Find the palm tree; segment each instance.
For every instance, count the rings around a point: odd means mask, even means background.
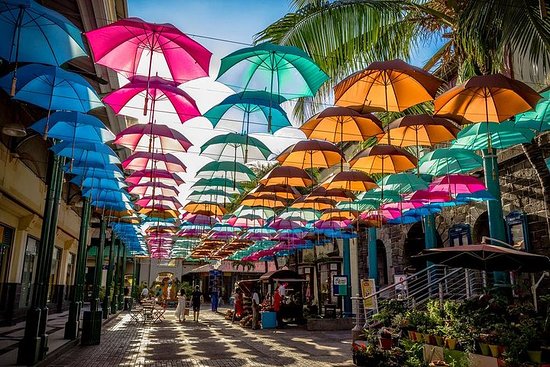
[[[423,67],[449,83],[464,80],[474,75],[502,72],[515,76],[527,78],[534,76],[529,74],[547,75],[550,68],[550,19],[546,13],[550,6],[550,0],[346,0],[336,1],[314,0],[293,0],[294,11],[287,14],[256,35],[256,42],[267,41],[303,48],[331,77],[334,83],[374,61],[398,58],[409,60],[415,55],[437,45]],[[546,207],[550,207],[550,174],[538,142],[523,145],[525,155],[536,171],[543,190]],[[323,103],[298,102],[295,113],[299,119],[309,116],[316,112]],[[318,97],[322,99],[328,96],[333,85],[327,83]],[[521,66],[529,65],[528,71],[516,68],[514,61]]]

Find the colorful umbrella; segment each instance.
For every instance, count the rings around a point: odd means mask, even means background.
[[[313,190],[307,196],[308,199],[320,198],[333,200],[336,201],[353,201],[356,197],[349,190],[341,189],[327,189],[321,186],[319,186]]]
[[[245,165],[241,163],[237,162],[223,161],[216,161],[208,163],[199,169],[196,174],[196,178],[209,178],[222,177],[227,178],[234,181],[250,181],[255,180],[256,176],[252,170]]]
[[[414,174],[408,173],[400,173],[396,174],[391,174],[384,177],[377,182],[379,186],[384,189],[386,194],[387,190],[397,192],[401,194],[406,193],[412,192],[418,190],[423,190],[428,189],[428,183],[421,178]]]
[[[329,107],[310,118],[300,129],[304,132],[307,138],[312,139],[327,140],[335,143],[353,141],[362,141],[379,134],[383,133],[382,125],[379,119],[371,114],[362,114],[352,109],[344,107]]]
[[[138,74],[150,76],[156,75],[180,83],[208,75],[211,53],[202,46],[184,34],[171,24],[156,24],[148,23],[138,18],[127,18],[86,33],[95,62],[113,69],[129,78]]]
[[[268,226],[274,229],[279,230],[297,229],[301,229],[304,225],[304,223],[302,222],[287,219],[281,218],[275,218]]]
[[[451,201],[452,199],[448,191],[447,192],[435,191],[422,190],[418,190],[414,192],[406,195],[402,198],[406,201],[413,201],[425,203],[427,204],[432,203],[437,203]]]
[[[126,182],[131,184],[136,185],[142,184],[148,182],[156,182],[174,186],[181,185],[185,182],[178,176],[174,173],[164,170],[154,169],[152,170],[148,169],[144,169],[146,170],[136,171],[126,178]]]
[[[316,220],[320,218],[321,212],[317,210],[311,209],[301,209],[290,207],[284,210],[278,217],[282,219],[288,219],[296,221],[300,221],[307,222]]]
[[[223,190],[227,193],[240,193],[244,191],[241,186],[233,181],[225,178],[209,178],[211,179],[200,178],[196,183],[191,186],[192,189],[201,188],[201,187],[206,188],[215,188]]]
[[[139,184],[130,186],[128,189],[129,193],[137,195],[142,195],[144,196],[149,195],[153,195],[153,192],[158,195],[171,196],[176,196],[180,193],[178,189],[170,185],[165,184],[161,182],[144,182]]]
[[[252,207],[259,206],[263,207],[265,206],[270,207],[275,209],[277,208],[281,208],[286,206],[286,202],[282,199],[278,197],[274,194],[267,194],[257,195],[259,196],[252,195],[248,195],[241,200],[241,205]]]
[[[336,105],[350,107],[354,109],[368,112],[377,111],[392,111],[399,112],[420,103],[433,100],[437,91],[443,82],[424,70],[410,65],[400,60],[390,60],[381,62],[373,62],[365,69],[351,75],[336,85],[334,89]]]
[[[279,166],[274,168],[265,175],[258,183],[262,184],[266,186],[279,185],[289,185],[295,187],[307,187],[312,185],[313,181],[310,175],[304,170],[296,167],[288,166]]]
[[[135,204],[144,207],[150,207],[153,205],[165,205],[170,209],[175,210],[182,207],[182,205],[177,198],[169,196],[159,195],[153,196],[144,196],[135,202]]]
[[[193,214],[201,214],[213,216],[220,216],[226,213],[226,211],[223,207],[216,203],[212,202],[199,202],[201,203],[194,202],[190,202],[184,206],[183,210]]]
[[[244,216],[250,214],[259,216],[263,218],[264,219],[268,219],[275,216],[275,211],[273,208],[267,207],[252,207],[240,205],[233,213],[233,215],[238,216]]]
[[[110,93],[103,98],[104,103],[110,106],[116,114],[126,115],[146,122],[153,123],[157,121],[168,122],[176,120],[182,123],[195,117],[200,116],[200,112],[197,107],[193,98],[181,89],[177,87],[177,83],[165,80],[158,77],[153,77],[149,78],[142,76],[135,76],[130,79],[130,83]]]
[[[338,173],[334,174],[326,179],[321,185],[323,187],[328,190],[335,189],[341,189],[353,191],[368,191],[379,186],[365,173],[360,171],[343,171]]]
[[[303,196],[292,203],[291,208],[298,209],[312,209],[316,211],[320,211],[336,207],[335,206],[335,201],[331,199],[327,198],[318,197],[310,198]]]
[[[321,85],[329,78],[305,52],[295,47],[277,45],[269,43],[263,43],[252,47],[240,49],[222,58],[217,80],[229,81],[228,85],[234,86],[243,90],[267,90],[271,93],[283,96],[287,99],[292,99],[301,97],[314,96]],[[234,78],[228,80],[226,73],[230,68]]]
[[[453,143],[451,148],[461,148],[469,150],[478,150],[491,148],[504,149],[518,144],[530,142],[535,136],[535,132],[530,129],[517,127],[512,121],[507,121],[500,123],[483,123],[473,124],[465,128],[458,134],[458,138]]]
[[[151,151],[152,148],[163,153],[182,151],[187,151],[192,145],[190,141],[182,134],[176,130],[164,125],[154,124],[136,124],[129,127],[118,133],[114,142],[116,144],[124,146],[132,150]]]
[[[181,160],[174,155],[169,153],[165,154],[163,153],[145,152],[136,152],[123,161],[122,165],[124,169],[134,170],[157,169],[166,170],[172,172],[186,172],[186,167]]]
[[[288,185],[272,185],[268,186],[260,184],[255,188],[249,192],[249,196],[259,196],[265,194],[272,194],[281,199],[286,200],[294,200],[302,195],[293,187]]]
[[[534,130],[538,133],[544,132],[550,130],[550,89],[540,94],[544,97],[542,98],[536,106],[534,111],[528,111],[515,116],[515,123],[517,127],[522,128],[528,128]]]
[[[105,143],[115,139],[114,135],[97,117],[79,112],[72,112],[60,111],[52,114],[48,117],[41,119],[29,127],[41,134],[47,131],[50,138],[75,142],[96,142]],[[47,128],[49,123],[49,131]]]
[[[405,150],[401,148],[390,145],[379,144],[366,149],[360,152],[350,160],[350,167],[354,169],[363,171],[369,174],[382,173],[397,173],[412,169],[417,166],[417,158]]]
[[[201,146],[201,155],[216,160],[237,161],[235,162],[245,163],[245,157],[249,160],[267,160],[271,152],[267,146],[258,139],[244,135],[233,133],[228,133],[213,137]]]
[[[89,143],[83,142],[76,145],[69,141],[65,141],[54,145],[50,149],[57,155],[70,158],[81,162],[85,162],[87,168],[88,167],[103,168],[111,164],[119,164],[120,162],[116,153],[106,145],[99,143]]]
[[[197,202],[206,201],[221,203],[226,203],[230,202],[234,194],[228,194],[225,190],[215,189],[210,189],[206,188],[202,190],[195,190],[189,193],[186,199],[188,200]]]
[[[454,174],[465,173],[482,167],[482,158],[473,152],[465,149],[452,147],[454,149],[440,148],[426,154],[420,159],[418,169],[420,173],[438,176],[448,174]]]
[[[335,145],[327,141],[319,140],[304,140],[293,145],[284,150],[277,158],[282,166],[293,166],[301,169],[308,168],[328,168],[340,162],[343,157],[341,150]]]
[[[478,179],[472,176],[455,174],[452,174],[437,178],[430,184],[429,191],[434,192],[438,191],[450,193],[451,195],[464,194],[470,194],[479,191],[486,190],[485,185]]]

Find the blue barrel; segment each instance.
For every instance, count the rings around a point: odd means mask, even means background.
[[[261,312],[261,321],[262,329],[265,329],[276,328],[277,324],[276,317],[276,313],[274,312]]]

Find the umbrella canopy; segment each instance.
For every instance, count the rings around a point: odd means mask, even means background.
[[[189,224],[199,226],[211,226],[217,223],[219,221],[214,217],[208,216],[200,214],[190,214],[183,216],[182,219],[186,224]]]
[[[522,128],[528,128],[534,130],[538,133],[550,130],[550,89],[540,94],[544,97],[537,104],[534,111],[528,111],[515,116],[515,120],[516,126]]]
[[[266,193],[258,196],[254,195],[248,195],[241,201],[241,205],[252,207],[260,206],[261,207],[281,208],[286,206],[286,202],[274,194],[270,194]]]
[[[228,193],[239,193],[243,192],[241,185],[233,181],[225,178],[212,178],[208,179],[202,178],[190,187],[193,189],[200,188],[215,188],[223,190]]]
[[[10,63],[28,62],[60,66],[67,61],[80,56],[88,56],[83,42],[80,29],[59,13],[43,6],[34,1],[5,1],[0,4],[0,32],[3,36],[3,41],[0,45],[0,57]]]
[[[535,132],[530,129],[517,127],[512,121],[507,121],[500,123],[492,123],[474,124],[466,127],[458,134],[458,138],[454,141],[451,148],[461,148],[471,150],[475,150],[486,149],[490,147],[500,149],[504,149],[518,144],[530,142],[535,136]]]
[[[157,169],[166,170],[172,172],[186,172],[186,167],[181,160],[174,155],[169,153],[165,154],[163,153],[145,152],[136,152],[123,161],[122,165],[124,169],[136,170],[153,169]]]
[[[418,176],[414,174],[410,173],[400,173],[396,174],[391,174],[384,177],[378,181],[378,185],[385,190],[395,191],[402,194],[412,192],[418,190],[423,190],[428,189],[428,183]]]
[[[114,134],[105,126],[101,120],[93,116],[79,112],[71,112],[59,111],[34,123],[29,127],[42,135],[46,130],[50,138],[67,141],[80,142],[96,142],[105,143],[115,139]]]
[[[127,18],[86,33],[93,56],[95,62],[115,70],[129,78],[138,74],[151,76],[155,75],[180,83],[208,75],[211,53],[201,45],[184,34],[171,24],[158,24],[148,23],[138,18]]]
[[[200,214],[214,216],[219,216],[223,215],[227,212],[223,207],[216,203],[210,202],[199,202],[201,203],[194,202],[190,202],[184,206],[183,209],[188,212],[194,214]]]
[[[447,148],[440,148],[426,154],[420,159],[418,169],[420,173],[430,174],[436,176],[448,174],[454,174],[465,173],[482,167],[483,162],[480,156],[469,150],[458,148],[449,149]]]
[[[350,160],[350,168],[363,171],[369,174],[380,173],[397,173],[412,169],[417,166],[417,158],[405,150],[401,148],[390,145],[379,144],[366,149],[360,152]]]
[[[175,115],[181,123],[201,115],[193,98],[181,89],[177,87],[177,83],[165,80],[159,77],[135,76],[131,78],[129,83],[103,97],[103,102],[110,106],[116,114],[122,114],[152,123],[156,121],[160,121],[167,122],[173,120]]]
[[[114,165],[109,165],[104,168],[99,168],[87,167],[85,162],[77,161],[73,161],[72,168],[70,163],[66,163],[63,168],[65,172],[77,175],[75,178],[80,178],[80,180],[75,180],[80,183],[83,179],[88,177],[103,178],[110,178],[123,179],[124,175],[118,166]]]
[[[204,115],[210,121],[214,127],[225,129],[239,133],[245,134],[252,133],[273,133],[284,127],[291,126],[291,124],[286,113],[278,104],[287,100],[283,97],[263,91],[245,91],[230,96],[226,98],[221,102],[207,111]]]
[[[290,166],[302,169],[307,168],[327,168],[339,163],[343,159],[343,155],[340,149],[335,145],[327,141],[319,140],[304,140],[293,145],[284,150],[277,158],[282,166]]]
[[[422,254],[415,257],[430,261],[447,265],[453,267],[459,267],[482,270],[499,271],[511,271],[534,272],[550,270],[550,259],[545,256],[515,250],[510,248],[485,244],[480,244],[476,245],[469,245],[430,249],[423,250]]]
[[[153,195],[153,192],[158,195],[171,196],[176,196],[180,193],[178,189],[170,185],[160,182],[144,182],[139,184],[130,186],[127,191],[132,194],[145,196],[149,195]]]
[[[269,222],[269,227],[278,230],[298,229],[303,228],[304,224],[303,222],[286,219],[280,218],[275,218],[270,224]]]
[[[208,163],[199,169],[196,174],[196,177],[201,178],[206,178],[223,177],[235,181],[253,181],[256,177],[254,172],[244,164],[238,162],[224,161],[214,161]]]
[[[474,76],[463,84],[454,87],[439,96],[434,103],[434,114],[444,117],[454,118],[458,117],[462,118],[462,122],[501,122],[515,115],[535,108],[541,96],[525,84],[517,80],[511,79],[501,74]]]
[[[312,209],[301,209],[290,207],[281,212],[278,217],[283,219],[287,219],[306,222],[313,221],[319,219],[321,215],[320,211]]]
[[[335,207],[335,201],[329,198],[316,197],[312,198],[302,197],[298,199],[293,203],[292,202],[291,208],[298,209],[311,209],[317,211],[321,211]]]
[[[423,190],[419,190],[412,193],[405,195],[404,198],[405,201],[413,201],[425,203],[437,203],[451,201],[452,199],[448,192],[434,191]]]
[[[450,120],[425,114],[419,115],[408,115],[393,121],[386,126],[386,133],[378,139],[380,142],[402,147],[413,146],[432,146],[436,144],[450,141],[455,139],[460,129]]]
[[[295,187],[307,187],[312,185],[313,181],[310,175],[303,169],[291,166],[279,166],[274,168],[265,175],[258,183],[268,186],[277,185],[287,185]]]
[[[175,210],[182,207],[181,203],[179,202],[177,198],[168,196],[160,195],[161,194],[153,196],[144,196],[135,202],[135,204],[144,207],[150,207],[156,205],[162,205],[166,206],[170,209]]]
[[[355,195],[348,190],[342,189],[327,189],[321,186],[319,186],[313,190],[307,196],[308,199],[312,199],[319,198],[328,199],[336,201],[351,201],[355,199]]]
[[[438,89],[443,82],[422,69],[410,65],[397,59],[380,62],[373,62],[365,69],[351,75],[336,85],[334,89],[336,104],[362,111],[393,111],[398,112],[420,103],[433,100]]]
[[[260,184],[255,188],[249,192],[249,196],[259,196],[265,194],[272,194],[283,200],[293,200],[297,198],[302,195],[293,187],[288,185],[271,185],[269,186]]]
[[[128,186],[123,182],[119,180],[112,178],[104,178],[88,177],[84,177],[80,184],[82,188],[90,189],[91,188],[96,189],[115,190],[119,190]]]
[[[120,145],[124,146],[134,151],[138,150],[143,151],[151,151],[152,148],[163,153],[167,153],[176,151],[187,151],[192,145],[190,141],[180,132],[165,125],[154,124],[136,124],[129,127],[117,134],[114,143]]]
[[[146,182],[157,182],[176,186],[185,183],[181,178],[174,173],[164,170],[155,169],[151,170],[147,169],[146,170],[136,171],[126,178],[126,182],[135,185],[142,184]]]
[[[303,50],[292,46],[284,46],[267,43],[263,43],[255,46],[238,50],[222,58],[218,78],[222,82],[229,81],[228,85],[237,85],[244,90],[266,90],[289,99],[302,97],[313,96],[328,77]],[[229,74],[233,75],[232,79]],[[227,72],[231,69],[231,73]]]
[[[447,192],[453,195],[462,194],[469,194],[487,189],[483,183],[478,179],[474,177],[467,175],[452,174],[437,178],[430,184],[429,191],[436,192],[434,191]]]
[[[68,141],[64,141],[54,145],[50,149],[56,154],[60,156],[71,158],[77,161],[86,162],[86,167],[90,167],[103,168],[108,165],[121,163],[120,162],[117,155],[110,147],[101,143],[89,143],[83,142],[76,145],[72,142]]]
[[[238,216],[244,216],[250,214],[259,216],[263,218],[264,219],[268,219],[275,216],[275,211],[273,208],[267,207],[252,207],[240,205],[233,213],[233,215]]]
[[[166,210],[160,210],[157,208],[142,208],[138,213],[154,221],[158,219],[160,220],[164,220],[177,219],[178,215],[177,211],[168,209]]]
[[[379,119],[371,114],[362,114],[350,108],[342,107],[329,107],[310,118],[300,129],[304,132],[307,138],[312,139],[327,140],[335,143],[351,141],[363,141],[373,136],[383,133],[382,125]]]
[[[368,191],[372,189],[379,187],[367,174],[361,171],[343,171],[338,173],[334,174],[326,179],[321,185],[323,187],[328,190],[335,189],[341,189],[353,191]]]
[[[386,203],[399,201],[403,200],[399,192],[391,190],[384,190],[383,193],[381,189],[376,189],[367,192],[361,193],[357,196],[357,200],[369,200],[376,201],[382,203]]]
[[[215,189],[210,189],[206,188],[202,190],[195,190],[189,193],[186,199],[192,201],[198,202],[205,201],[209,201],[220,203],[226,203],[230,202],[234,194],[227,193],[225,190]]]
[[[234,133],[228,133],[213,137],[201,146],[201,155],[208,157],[214,160],[229,160],[244,163],[246,156],[249,161],[258,160],[267,160],[271,152],[267,146],[258,139],[250,136]]]
[[[264,219],[258,216],[250,215],[246,215],[248,216],[232,217],[227,220],[227,224],[229,224],[233,226],[244,228],[257,227],[261,227],[264,225],[265,221]]]

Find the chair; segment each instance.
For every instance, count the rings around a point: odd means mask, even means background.
[[[153,323],[160,322],[164,319],[164,313],[165,313],[167,308],[166,304],[165,304],[160,307],[155,307],[153,308],[152,317],[152,321]]]
[[[143,315],[143,308],[141,307],[133,307],[129,312],[131,319],[131,321],[140,322],[142,321]]]

